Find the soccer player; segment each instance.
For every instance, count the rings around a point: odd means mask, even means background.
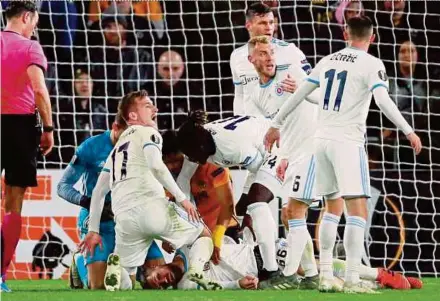
[[[44,73],[47,67],[47,60],[39,43],[30,39],[35,29],[39,18],[36,5],[33,1],[10,1],[4,12],[7,22],[5,30],[0,33],[1,45],[1,142],[1,170],[5,169],[5,213],[1,230],[1,292],[11,292],[5,283],[5,276],[19,240],[22,222],[21,213],[24,195],[28,187],[37,187],[36,168],[37,164],[36,160],[39,147],[43,155],[47,155],[52,149],[54,142],[51,104],[45,82]],[[43,126],[43,133],[41,130],[36,112],[36,107],[41,118]]]
[[[288,140],[284,142],[278,154],[281,160],[277,168],[277,172],[280,179],[284,179],[283,186],[283,199],[289,230],[287,237],[291,249],[289,253],[290,257],[286,261],[286,267],[283,272],[287,276],[293,275],[298,270],[306,243],[310,243],[312,239],[306,225],[306,216],[309,205],[314,201],[315,164],[313,154],[313,138],[316,127],[316,120],[317,106],[308,102],[303,102],[297,110],[291,114],[282,129],[284,135]],[[283,79],[289,76],[299,83],[307,77],[306,73],[297,63],[289,66],[276,66],[276,56],[273,45],[267,36],[258,36],[253,38],[248,42],[249,54],[249,60],[254,66],[259,78],[259,86],[253,93],[251,100],[264,117],[272,119],[291,93],[284,91],[281,86]],[[313,267],[302,282],[302,288],[318,288],[318,270],[313,256],[311,262],[303,262],[304,265]],[[317,91],[308,97],[314,102],[318,102],[319,93]]]
[[[201,285],[205,285],[202,273],[204,263],[211,258],[213,247],[212,241],[204,230],[204,224],[200,223],[197,211],[177,185],[162,160],[162,140],[154,121],[157,111],[145,90],[128,93],[123,97],[118,106],[118,112],[126,122],[128,127],[120,137],[105,164],[92,194],[90,209],[89,231],[80,247],[93,255],[98,244],[102,248],[102,239],[99,234],[100,228],[100,219],[107,193],[111,191],[112,205],[116,223],[115,231],[116,235],[115,254],[110,255],[107,262],[107,270],[104,283],[107,290],[114,290],[120,288],[121,278],[123,283],[129,277],[134,281],[137,267],[144,263],[145,256],[155,238],[168,242],[177,248],[187,244],[192,244],[191,250],[194,259],[190,264],[189,274],[191,280],[195,281]],[[185,210],[170,202],[166,198],[164,188],[168,191]]]
[[[366,121],[371,100],[373,94],[378,106],[384,113],[408,138],[416,154],[420,153],[422,146],[420,139],[402,116],[388,94],[388,80],[382,61],[367,53],[370,44],[374,39],[372,21],[367,17],[362,16],[349,19],[344,36],[348,43],[348,47],[323,58],[312,72],[307,81],[303,82],[295,93],[281,108],[265,137],[265,145],[269,150],[275,141],[279,144],[279,129],[288,114],[293,111],[304,98],[320,86],[321,95],[318,106],[318,127],[315,135],[316,193],[325,197],[327,202],[326,209],[320,228],[320,291],[341,290],[335,283],[331,272],[332,252],[336,237],[337,226],[343,211],[343,203],[339,197],[344,197],[348,213],[344,236],[344,245],[347,257],[344,292],[372,292],[371,289],[361,286],[359,280],[359,268],[361,260],[366,214],[366,198],[370,197],[369,187],[369,175],[366,152],[364,146],[365,141]]]
[[[247,210],[253,221],[253,228],[262,256],[265,270],[259,276],[260,280],[270,283],[288,282],[294,279],[283,276],[278,269],[275,258],[275,244],[277,227],[268,204],[277,194],[282,184],[276,176],[275,168],[277,161],[277,154],[268,155],[264,149],[262,137],[268,128],[269,120],[248,116],[236,116],[229,118],[217,120],[206,124],[206,113],[202,111],[190,112],[188,120],[179,128],[177,135],[179,147],[192,163],[184,166],[179,176],[182,182],[189,182],[199,164],[204,164],[208,161],[222,167],[238,166],[251,172],[242,192],[248,195],[249,204]]]
[[[283,67],[294,64],[301,67],[307,74],[311,71],[311,67],[302,51],[297,48],[294,44],[273,38],[274,30],[274,14],[270,7],[258,1],[250,6],[246,12],[246,23],[245,25],[251,39],[254,37],[263,35],[268,37],[273,45],[276,58],[276,64]],[[230,59],[230,66],[235,88],[235,94],[233,104],[234,115],[239,115],[262,116],[261,112],[255,106],[251,99],[253,92],[259,88],[258,75],[253,65],[249,60],[249,46],[246,44],[232,51]],[[287,92],[293,93],[295,86],[295,81],[287,75],[280,83],[280,87]]]
[[[214,245],[213,262],[217,264],[220,260],[220,251],[224,235],[227,230],[231,231],[236,230],[238,224],[234,216],[234,205],[233,192],[230,173],[227,168],[220,167],[211,163],[207,163],[198,167],[190,181],[190,191],[196,205],[198,211],[207,227],[212,233],[213,241]],[[163,160],[174,177],[177,178],[181,171],[185,159],[183,154],[179,149],[178,143],[175,131],[171,130],[166,132],[162,135],[163,139]]]
[[[75,154],[65,171],[57,187],[57,192],[60,197],[73,204],[81,206],[77,224],[80,234],[82,240],[88,232],[89,212],[91,196],[99,175],[109,155],[120,136],[127,126],[123,118],[118,114],[111,130],[92,137],[83,142],[76,150]],[[100,232],[103,240],[102,247],[97,249],[93,256],[88,255],[85,259],[82,253],[75,253],[73,256],[72,265],[70,269],[70,284],[71,288],[77,288],[104,289],[104,278],[107,266],[106,263],[109,255],[113,252],[115,244],[115,224],[110,202],[110,194],[106,195],[105,209],[101,217]],[[163,259],[162,253],[154,241],[146,258],[157,260]],[[73,186],[81,179],[83,179],[82,194]]]

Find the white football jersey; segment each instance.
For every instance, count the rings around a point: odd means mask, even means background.
[[[270,125],[270,120],[263,118],[259,118],[248,116],[235,116],[219,120],[203,125],[212,134],[216,147],[216,153],[207,160],[222,167],[229,167],[238,166],[247,169],[252,172],[256,172],[260,167],[264,160],[266,153],[263,142],[263,138]]]
[[[352,47],[348,47],[342,50],[324,57],[316,66],[310,75],[308,80],[320,86],[320,91],[321,95],[318,110],[318,128],[315,137],[325,139],[340,141],[353,141],[362,145],[365,141],[366,125],[366,121],[372,97],[372,91],[379,86],[383,86],[388,89],[388,80],[384,65],[381,60],[373,56],[362,50]]]
[[[233,78],[235,89],[241,89],[242,99],[234,99],[234,115],[262,116],[261,112],[255,107],[251,99],[253,92],[259,88],[259,79],[258,74],[253,65],[248,59],[248,43],[234,50],[231,55],[230,60],[230,66]],[[277,65],[285,66],[290,65],[299,65],[307,75],[311,72],[311,67],[302,51],[293,44],[276,39],[272,39],[276,58]]]
[[[289,159],[291,161],[300,160],[303,156],[308,154],[313,148],[313,138],[315,134],[316,126],[316,122],[317,106],[305,100],[288,116],[284,125],[281,129],[282,140],[279,155],[283,158]],[[272,119],[276,114],[284,103],[292,94],[281,89],[281,83],[289,74],[299,85],[307,76],[303,69],[296,65],[289,66],[277,66],[275,77],[270,81],[263,85],[259,84],[259,88],[255,90],[251,98],[255,105],[266,118]]]
[[[146,147],[157,147],[161,152],[162,146],[162,140],[161,136],[157,130],[151,127],[137,125],[133,125],[123,132],[106,162],[105,168],[110,172],[110,183],[112,202],[112,209],[115,215],[149,201],[149,200],[158,201],[162,199],[166,201],[165,193],[163,187],[153,174],[147,163],[143,150]]]

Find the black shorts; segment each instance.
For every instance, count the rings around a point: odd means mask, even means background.
[[[17,115],[1,114],[1,170],[5,169],[5,183],[10,186],[27,187],[33,187],[37,186],[37,157],[41,134],[40,127],[36,127],[37,123],[36,115]]]

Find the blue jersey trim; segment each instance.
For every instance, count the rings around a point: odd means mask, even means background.
[[[320,84],[321,83],[317,80],[310,78],[305,79],[309,82],[310,82],[317,85],[318,87]]]
[[[233,84],[236,85],[241,85],[242,84],[240,80],[240,82],[233,81]]]
[[[267,83],[263,84],[260,83],[260,87],[262,88],[266,88],[266,87],[270,86],[273,81],[275,77],[274,75],[274,77],[270,79]]]
[[[102,171],[105,172],[109,172],[111,171],[107,168],[102,168]]]
[[[375,89],[379,87],[384,87],[388,92],[388,88],[385,84],[381,83],[378,83],[374,85],[373,86],[370,90],[371,92]]]
[[[145,143],[143,147],[144,148],[148,146],[155,146],[160,152],[160,149],[157,144],[153,143]]]

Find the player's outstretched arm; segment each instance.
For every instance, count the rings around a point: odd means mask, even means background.
[[[98,178],[97,182],[93,190],[91,199],[89,217],[89,232],[93,231],[94,232],[99,233],[99,229],[100,221],[105,201],[105,197],[110,191],[110,175],[109,170],[104,168],[100,174]]]
[[[376,103],[380,109],[390,121],[404,133],[411,144],[417,155],[420,153],[422,148],[422,144],[420,139],[414,132],[412,128],[404,118],[393,101],[390,99],[388,92],[385,87],[380,86],[374,89],[373,93]]]
[[[184,194],[189,196],[191,192],[191,187],[190,183],[191,179],[195,173],[199,165],[198,163],[193,162],[189,161],[187,157],[185,155],[183,163],[182,168],[178,176],[176,181],[179,186],[182,190]]]
[[[290,97],[286,101],[282,106],[272,122],[272,126],[269,129],[264,138],[265,147],[267,151],[271,151],[273,145],[276,141],[278,147],[280,147],[280,136],[279,129],[283,126],[284,122],[289,114],[311,93],[318,87],[317,83],[306,80],[301,84],[296,92]]]
[[[80,193],[74,186],[79,180],[85,171],[85,166],[81,163],[79,158],[75,157],[71,163],[66,168],[60,181],[57,186],[57,192],[58,196],[67,201],[73,204],[78,205],[84,208],[89,209],[90,205],[90,198]]]

